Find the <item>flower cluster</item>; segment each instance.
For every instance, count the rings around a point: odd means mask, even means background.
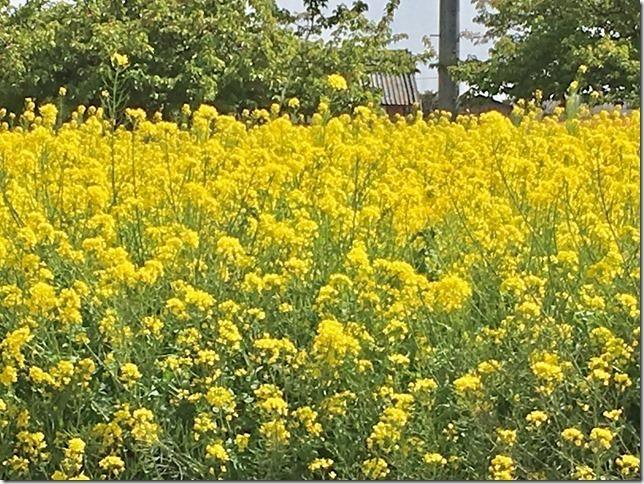
[[[637,479],[640,473],[639,258],[639,111],[586,113],[565,121],[536,110],[505,117],[497,113],[451,118],[442,113],[389,120],[363,105],[352,115],[331,116],[334,99],[351,92],[344,77],[332,74],[326,80],[329,95],[307,125],[295,123],[299,100],[227,117],[211,106],[184,107],[178,124],[128,108],[121,126],[108,119],[100,107],[79,106],[64,123],[56,107],[27,100],[23,114],[0,113],[0,479],[6,479],[425,479]],[[126,69],[130,60],[117,53],[111,58],[115,69]]]

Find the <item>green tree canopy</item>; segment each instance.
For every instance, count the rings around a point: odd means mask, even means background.
[[[324,83],[327,75],[340,72],[350,83],[343,99],[348,104],[362,102],[371,95],[366,83],[368,73],[377,70],[395,71],[409,69],[417,62],[427,58],[427,54],[416,57],[389,50],[388,46],[397,39],[389,27],[398,0],[390,0],[381,22],[372,22],[365,17],[366,3],[357,0],[350,6],[342,5],[328,14],[324,1],[305,2],[306,11],[298,14],[279,8],[274,0],[78,0],[60,1],[28,0],[20,6],[11,6],[7,0],[0,1],[0,104],[14,110],[19,109],[25,97],[34,97],[40,102],[55,98],[60,86],[65,86],[71,103],[98,103],[112,53],[127,54],[130,63],[125,84],[130,105],[176,113],[182,104],[212,103],[223,111],[233,111],[298,97],[304,111],[312,109],[329,87]]]
[[[634,0],[473,0],[479,12],[476,20],[487,27],[485,38],[494,40],[489,60],[483,61],[472,59],[463,62],[455,71],[460,79],[469,83],[474,93],[489,95],[504,94],[514,99],[529,97],[536,89],[542,89],[545,98],[561,99],[569,84],[574,80],[580,66],[585,65],[588,69],[583,78],[582,93],[591,89],[601,92],[607,101],[639,103],[640,53],[640,4]]]

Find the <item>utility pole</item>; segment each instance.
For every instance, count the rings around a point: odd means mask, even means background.
[[[458,85],[450,76],[446,67],[454,65],[458,62],[459,54],[459,0],[440,0],[439,25],[440,30],[439,41],[439,81],[438,104],[440,110],[448,110],[455,114],[458,95]]]

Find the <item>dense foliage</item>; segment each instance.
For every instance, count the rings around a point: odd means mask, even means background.
[[[511,99],[528,98],[538,89],[543,91],[545,98],[561,99],[580,66],[584,65],[589,68],[581,91],[588,93],[592,90],[600,94],[606,102],[628,102],[632,105],[639,105],[640,85],[640,3],[632,0],[472,0],[477,6],[479,14],[476,19],[487,27],[485,38],[495,41],[488,61],[466,60],[456,71],[461,79],[467,81],[476,94],[507,94]]]
[[[495,113],[449,121],[444,115],[391,122],[360,106],[353,116],[332,117],[324,103],[309,126],[296,125],[297,103],[292,99],[287,112],[257,110],[235,119],[205,105],[193,112],[184,109],[181,124],[147,119],[143,110],[128,110],[128,124],[115,130],[102,109],[79,107],[62,127],[55,106],[28,103],[22,116],[0,124],[0,478],[284,478],[501,479],[638,478],[640,429],[639,112],[590,115],[583,106],[547,118],[529,104],[510,119]],[[340,91],[347,84],[337,75],[326,82]]]
[[[375,70],[385,71],[408,70],[427,55],[411,56],[405,52],[388,50],[390,43],[398,38],[391,33],[390,24],[397,1],[391,0],[380,22],[369,21],[365,15],[366,3],[355,1],[352,7],[341,6],[325,15],[324,2],[308,2],[306,10],[298,15],[277,7],[275,0],[82,0],[65,1],[27,0],[24,4],[12,6],[5,0],[0,2],[0,103],[13,110],[20,109],[24,97],[32,97],[44,102],[55,97],[61,85],[67,89],[69,99],[76,103],[98,103],[110,68],[110,58],[116,52],[128,56],[131,63],[125,88],[130,105],[176,114],[184,102],[195,106],[208,101],[224,111],[238,111],[298,96],[304,110],[311,110],[325,93],[325,75],[340,73],[350,80],[350,88],[334,105],[342,109],[369,99],[370,90],[366,84],[367,74]]]

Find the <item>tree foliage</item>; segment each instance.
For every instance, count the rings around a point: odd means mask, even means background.
[[[44,101],[55,97],[60,86],[66,86],[71,103],[97,103],[110,65],[110,56],[116,52],[127,55],[130,61],[126,87],[130,105],[175,112],[184,104],[212,103],[226,112],[281,102],[293,96],[300,98],[302,110],[311,109],[325,93],[325,76],[338,72],[347,78],[350,87],[344,95],[346,105],[363,101],[371,95],[365,84],[368,73],[375,70],[407,70],[427,56],[411,56],[387,49],[396,38],[389,25],[398,0],[391,0],[381,22],[369,21],[365,15],[367,4],[358,0],[350,6],[342,5],[329,13],[324,0],[307,1],[305,12],[298,14],[279,8],[274,0],[80,0],[61,1],[28,0],[23,5],[13,6],[2,0],[0,12],[0,104],[17,110],[27,95]]]
[[[505,94],[515,99],[528,97],[539,88],[546,98],[561,99],[568,86],[575,78],[581,65],[588,67],[583,79],[582,92],[596,91],[601,92],[606,101],[639,103],[640,51],[640,4],[634,0],[473,0],[479,12],[476,20],[487,27],[485,38],[495,40],[488,61],[472,59],[463,62],[455,71],[460,79],[469,83],[476,94]]]

